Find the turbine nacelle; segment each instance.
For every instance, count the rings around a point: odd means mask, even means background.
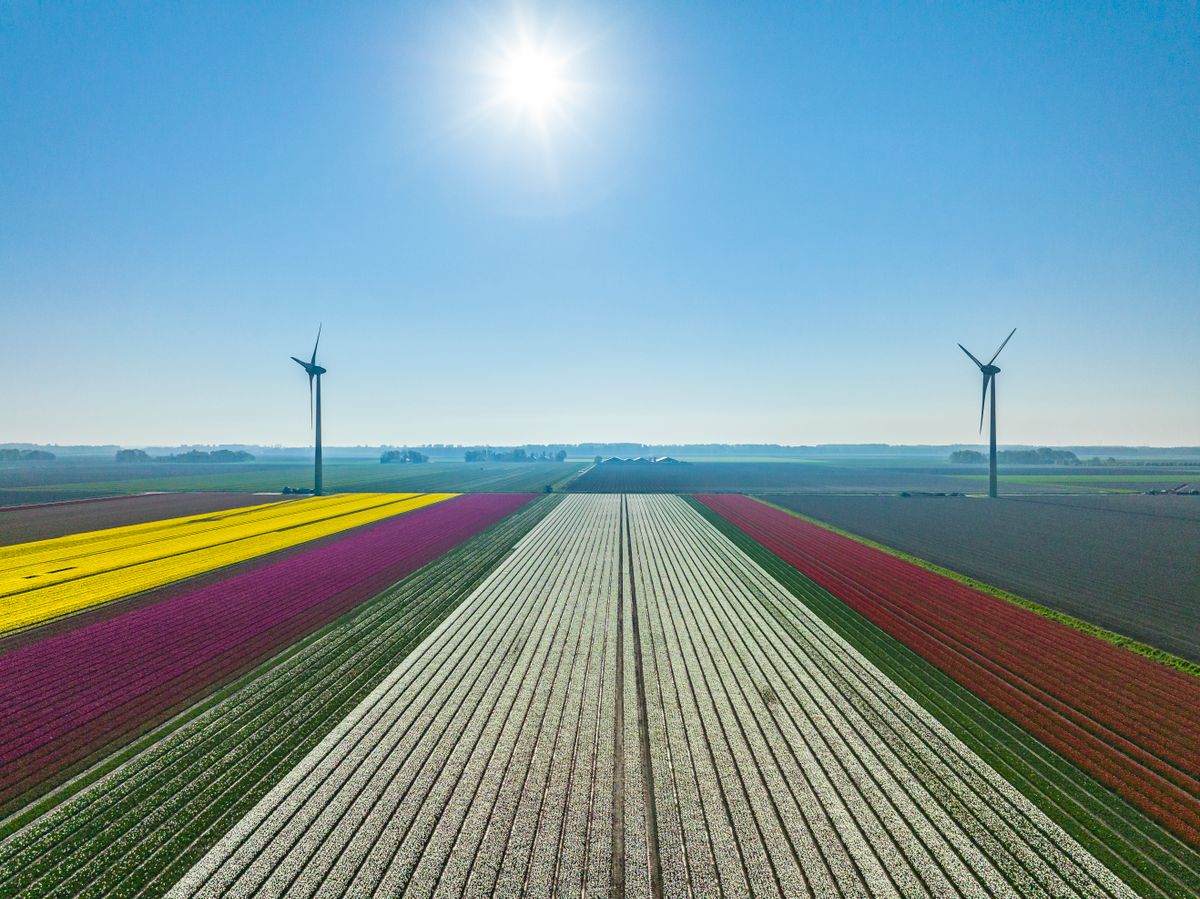
[[[304,368],[307,373],[311,376],[316,376],[326,373],[326,369],[320,366],[314,365],[310,363],[293,356],[292,359]]]
[[[1016,329],[1014,328],[1002,343],[987,364],[983,363],[971,353],[961,343],[957,346],[976,364],[985,378],[991,377],[1000,372],[1000,368],[993,365],[995,360],[1014,334]]]
[[[323,367],[306,362],[298,358],[293,356],[292,359],[304,368],[307,373],[311,376],[318,376],[327,372],[327,370]]]

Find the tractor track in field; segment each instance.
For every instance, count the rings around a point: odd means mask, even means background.
[[[624,574],[625,568],[624,541],[618,538],[618,567],[621,575],[618,581],[618,593],[617,597],[619,612],[617,619],[615,663],[615,705],[613,735],[613,776],[612,837],[610,887],[610,895],[615,899],[620,899],[626,894],[625,877],[626,858],[624,821],[625,809],[624,699],[625,685],[624,656],[624,611],[625,605]]]
[[[642,776],[642,782],[645,786],[645,802],[648,861],[651,895],[656,899],[661,899],[663,892],[661,860],[658,843],[658,828],[655,795],[655,784],[650,744],[642,642],[636,583],[634,578],[630,577],[629,599],[634,653],[637,702],[637,720]],[[634,555],[629,517],[628,498],[622,495],[621,506],[622,548],[626,554],[622,558],[622,574],[626,564],[631,572],[634,566]],[[621,861],[624,867],[624,857]]]

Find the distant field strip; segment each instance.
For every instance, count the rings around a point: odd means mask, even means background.
[[[443,623],[184,877],[172,895],[570,895],[687,896],[808,895],[1127,896],[1125,885],[686,503],[675,497],[572,496],[563,501]]]
[[[746,497],[711,495],[699,499],[750,536],[988,702],[1071,762],[1194,846],[1200,847],[1200,680],[865,545]]]
[[[445,500],[455,494],[367,494],[332,496],[240,508],[80,534],[0,548],[0,632],[12,631],[209,571]]]

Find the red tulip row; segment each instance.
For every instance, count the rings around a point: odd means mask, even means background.
[[[771,507],[743,496],[716,495],[697,498],[750,536],[1103,783],[1195,845],[1200,845],[1200,679],[1185,674]]]
[[[352,531],[335,541],[129,611],[23,647],[0,657],[0,682],[6,686],[0,698],[0,805],[110,745],[118,744],[367,599],[527,503],[529,495],[463,495]]]

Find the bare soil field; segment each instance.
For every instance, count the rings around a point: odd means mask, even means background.
[[[973,498],[774,495],[767,500],[1194,661],[1200,661],[1200,498],[1140,495],[1003,497],[994,501]]]
[[[266,496],[232,493],[182,493],[121,496],[77,502],[52,503],[23,508],[7,509],[0,508],[0,546],[54,538],[87,531],[137,524],[171,518],[224,510],[282,500],[282,496]]]

